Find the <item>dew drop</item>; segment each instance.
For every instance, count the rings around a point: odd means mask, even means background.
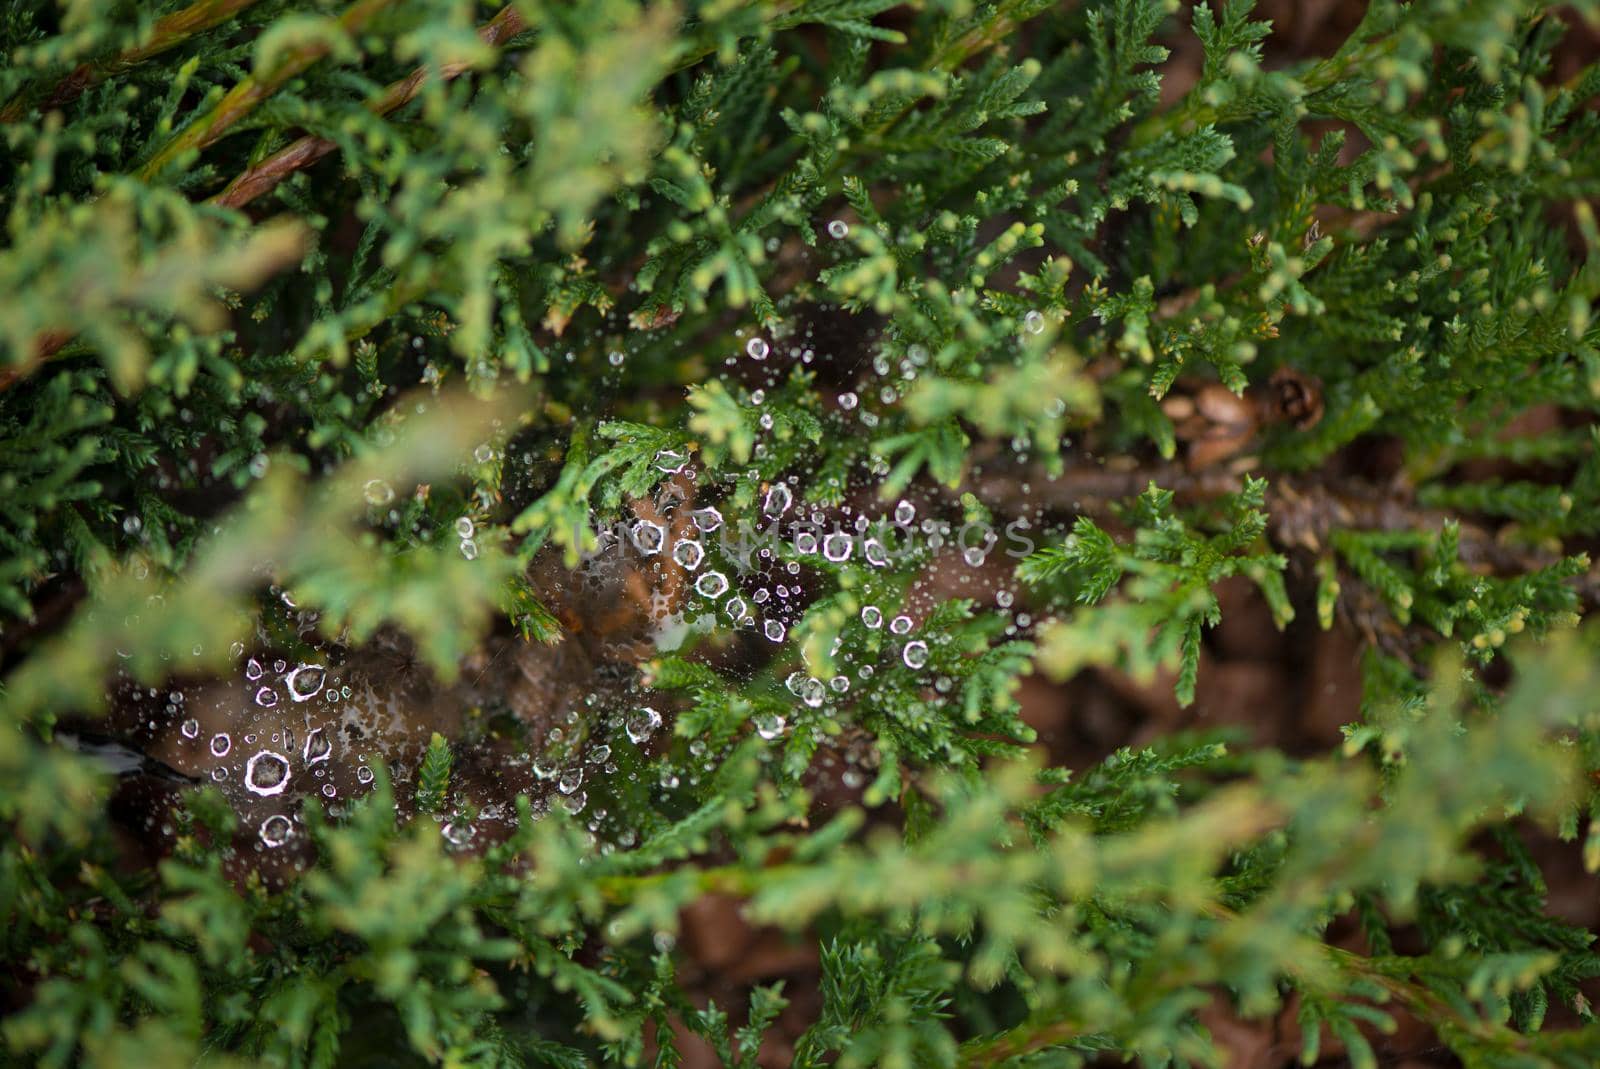
[[[867,605],[861,611],[861,619],[866,628],[875,629],[881,627],[883,619],[881,610],[877,606]]]
[[[296,702],[304,702],[317,696],[323,685],[326,674],[324,666],[312,664],[301,664],[288,674],[286,681],[291,697]]]
[[[909,616],[901,615],[892,619],[890,623],[890,628],[891,632],[897,635],[903,635],[909,633],[912,626],[912,622]]]
[[[662,723],[662,717],[654,708],[642,707],[628,717],[625,726],[625,731],[630,741],[638,745],[647,740]]]
[[[788,486],[783,483],[776,483],[769,490],[764,501],[763,510],[767,515],[776,517],[785,512],[792,504],[793,496]]]
[[[785,719],[775,714],[768,713],[757,715],[753,720],[757,734],[762,738],[769,741],[781,735],[786,725]]]
[[[261,686],[255,694],[255,701],[257,705],[266,708],[274,707],[278,702],[279,698],[275,690],[269,686]]]
[[[827,225],[827,231],[829,235],[835,239],[843,239],[849,234],[849,225],[843,220],[836,219],[830,221]]]
[[[769,355],[770,347],[766,341],[759,337],[753,337],[746,343],[746,353],[755,360],[763,360]]]
[[[694,524],[698,530],[704,533],[709,533],[715,531],[722,525],[723,517],[717,509],[708,507],[696,510],[691,514]]]
[[[304,762],[308,767],[328,760],[333,751],[333,744],[332,739],[325,735],[321,728],[312,730],[307,736],[302,752]]]
[[[263,673],[263,669],[261,665],[254,657],[248,660],[245,671],[245,675],[248,680],[253,681],[259,679]]]
[[[831,562],[840,563],[849,559],[853,550],[853,541],[849,535],[843,532],[835,531],[827,536],[823,541],[823,556]]]
[[[896,504],[894,512],[895,523],[901,526],[909,526],[914,520],[916,513],[915,506],[908,501],[902,500]]]
[[[231,737],[225,733],[218,733],[211,739],[209,749],[214,756],[223,757],[231,750]]]
[[[455,521],[454,528],[459,538],[464,539],[468,539],[472,537],[475,531],[475,526],[473,521],[470,517],[462,516]]]
[[[720,572],[712,571],[701,575],[695,584],[696,592],[703,596],[714,599],[720,597],[728,588],[728,581]]]
[[[662,526],[646,520],[638,520],[630,530],[630,539],[637,550],[643,555],[652,556],[658,554],[665,544],[665,532]]]
[[[688,570],[695,570],[703,560],[704,554],[704,549],[698,542],[691,540],[681,540],[674,545],[672,552],[672,558],[678,564]]]
[[[387,482],[381,479],[372,479],[365,484],[363,493],[366,501],[372,506],[382,506],[391,503],[395,496],[395,491]]]
[[[915,640],[906,644],[902,652],[902,659],[909,668],[920,669],[928,662],[928,649],[926,643],[919,640]]]
[[[266,818],[261,824],[259,830],[259,835],[261,842],[272,849],[284,845],[293,835],[292,824],[288,817],[281,814],[275,814]]]
[[[193,718],[189,718],[182,723],[180,730],[183,736],[188,739],[193,739],[197,738],[199,731],[199,723],[197,719]]]
[[[767,620],[764,626],[764,634],[772,642],[781,642],[786,634],[786,629],[784,624],[779,621],[773,620]]]
[[[273,751],[263,750],[251,757],[247,763],[245,775],[246,788],[253,793],[264,796],[276,795],[284,791],[290,780],[290,763],[286,757]]]

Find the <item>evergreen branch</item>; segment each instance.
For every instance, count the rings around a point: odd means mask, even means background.
[[[197,0],[190,6],[159,19],[154,23],[144,41],[127,47],[116,55],[103,60],[81,64],[55,86],[35,105],[30,98],[38,94],[25,89],[18,93],[0,112],[0,124],[16,122],[35,106],[44,111],[64,108],[90,87],[183,44],[196,35],[221,24],[254,4],[258,0]]]
[[[312,165],[338,147],[333,141],[308,134],[237,175],[224,190],[210,198],[210,202],[227,208],[240,208],[271,190],[294,173]],[[448,82],[471,68],[470,63],[459,61],[444,65],[436,71],[426,66],[419,67],[408,76],[387,86],[380,95],[365,105],[376,116],[386,115],[411,102],[432,77]],[[476,31],[480,40],[491,47],[503,44],[526,28],[525,18],[514,5],[508,5]]]
[[[135,174],[146,183],[156,178],[173,162],[187,153],[204,149],[224,136],[231,127],[246,117],[284,85],[331,53],[335,47],[329,40],[319,39],[311,42],[294,46],[267,71],[252,74],[239,82],[204,114],[194,118],[176,135],[152,154]],[[353,37],[390,4],[391,0],[356,0],[337,20],[341,33]]]

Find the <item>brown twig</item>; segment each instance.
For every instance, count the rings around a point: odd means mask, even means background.
[[[175,159],[187,152],[202,149],[213,143],[290,80],[327,55],[332,50],[333,44],[319,40],[290,50],[285,58],[259,77],[253,73],[239,82],[207,114],[189,123],[138,170],[138,177],[147,181],[157,175]],[[390,0],[356,0],[337,21],[347,34],[357,33],[388,4]]]
[[[208,146],[285,81],[327,51],[320,45],[307,49],[259,83],[247,77],[213,110],[209,119],[195,121],[140,170],[141,177],[149,178],[180,151]],[[284,179],[322,158],[336,147],[332,141],[307,135],[235,178],[223,191],[209,199],[211,203],[226,207],[239,208],[272,189]],[[378,116],[392,112],[413,99],[435,72],[424,65],[389,87],[367,106]],[[527,26],[522,14],[509,5],[478,30],[479,39],[492,46],[504,43]],[[53,356],[73,338],[72,331],[52,330],[37,337],[34,356],[25,365],[31,368]],[[343,20],[350,31],[352,14],[361,10],[363,20],[388,0],[365,0],[348,10]],[[25,374],[21,369],[0,367],[0,392],[4,392]],[[438,69],[437,76],[448,81],[468,70],[466,63],[450,63]],[[245,0],[227,0],[241,6]],[[282,72],[291,67],[295,69],[287,75]]]
[[[274,188],[287,177],[321,159],[337,147],[330,139],[307,135],[303,137],[237,176],[222,192],[211,198],[212,203],[231,208],[239,208]],[[411,101],[435,72],[426,66],[418,68],[407,77],[388,86],[381,95],[368,103],[367,108],[375,115],[386,115]],[[480,39],[490,46],[498,45],[519,33],[526,25],[524,18],[513,6],[507,6],[477,31]],[[470,68],[464,61],[445,65],[437,70],[436,76],[445,81],[453,79]]]

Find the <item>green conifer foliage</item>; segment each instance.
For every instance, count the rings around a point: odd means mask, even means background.
[[[1369,0],[1307,43],[1276,28],[1251,0],[513,0],[502,9],[459,0],[13,0],[0,23],[0,1063],[44,1066],[691,1065],[926,1068],[1226,1065],[1218,1022],[1288,1020],[1304,1064],[1378,1066],[1403,1032],[1469,1067],[1574,1069],[1600,1064],[1594,933],[1550,908],[1546,848],[1600,871],[1600,681],[1590,549],[1600,531],[1600,150],[1600,3]],[[1360,695],[1335,746],[1257,746],[1202,719],[1069,763],[1028,714],[1027,688],[1110,686],[1195,704],[1241,589],[1298,642],[1337,629],[1359,652]],[[794,975],[709,982],[691,944],[706,901],[800,954]]]

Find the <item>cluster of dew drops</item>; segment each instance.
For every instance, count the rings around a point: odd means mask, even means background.
[[[780,562],[771,542],[742,559],[712,544],[725,523],[719,508],[709,505],[692,509],[690,527],[637,519],[626,530],[626,541],[637,554],[667,561],[691,576],[692,599],[660,620],[662,634],[691,625],[704,632],[720,626],[756,630],[774,645],[785,641],[801,600],[801,560],[812,555],[837,566],[858,558],[875,569],[889,567],[899,548],[889,531],[917,538],[932,550],[950,542],[953,525],[930,516],[919,523],[917,506],[901,499],[888,514],[875,516],[845,504],[826,512],[797,506],[790,480],[771,483],[760,496],[759,523],[793,550]],[[254,799],[283,796],[299,770],[321,781],[318,793],[336,804],[339,789],[322,775],[337,745],[333,727],[306,728],[299,737],[287,725],[267,736],[219,731],[202,740],[200,721],[192,717],[181,722],[182,737],[203,746],[216,762],[210,776],[220,783],[235,781]],[[817,710],[848,699],[853,677],[864,682],[883,668],[879,655],[884,649],[909,671],[920,672],[931,664],[929,638],[917,635],[912,615],[867,604],[858,610],[861,628],[892,637],[869,648],[853,649],[841,635],[830,652],[837,672],[823,680],[796,669],[783,682],[800,710]],[[323,663],[251,659],[245,659],[242,672],[253,704],[262,711],[315,702],[324,721],[350,716],[352,690]],[[615,770],[608,743],[594,741],[568,761],[529,756],[535,777],[553,784],[552,802],[575,814],[586,809],[585,776]],[[928,362],[928,353],[913,344],[895,364],[885,352],[872,357],[872,369],[884,383],[872,400],[888,406]],[[641,703],[610,720],[633,746],[645,747],[664,721],[655,707]],[[274,812],[260,821],[257,835],[264,848],[280,847],[296,834],[292,817]],[[836,396],[838,411],[874,428],[879,418],[855,391]],[[700,478],[684,451],[661,450],[654,462],[663,474]],[[996,531],[986,530],[978,545],[959,540],[960,558],[978,568],[996,548]],[[473,825],[458,812],[441,816],[443,837],[459,846],[472,841]],[[768,741],[783,737],[792,719],[766,712],[756,717],[752,730]],[[473,518],[461,516],[453,523],[461,554],[470,561],[478,555]],[[390,484],[374,479],[363,490],[368,506],[388,508],[396,496]],[[760,363],[774,355],[774,342],[753,335],[744,343],[742,357]],[[681,770],[663,761],[658,770],[663,789],[679,787]],[[810,363],[816,354],[808,344],[791,342],[786,354],[800,363]],[[363,753],[355,770],[358,784],[370,785],[375,777]],[[1015,593],[1006,587],[993,592],[994,606],[1009,612]],[[1029,313],[1024,326],[1032,334],[1045,327],[1038,313]],[[947,693],[953,681],[940,675],[929,681],[935,692]],[[868,475],[887,476],[887,461],[873,457]],[[1029,616],[1019,613],[1011,617],[1011,633],[1030,626]],[[758,408],[766,401],[764,388],[748,391],[747,401]],[[694,739],[687,746],[692,757],[705,757],[705,743]],[[587,812],[593,832],[607,814],[591,807]],[[861,773],[852,767],[844,772],[847,785],[860,785]],[[849,232],[841,220],[827,227],[836,239]],[[764,432],[773,428],[772,415],[764,413],[756,420]],[[484,445],[475,460],[492,459],[492,447]],[[603,540],[593,559],[616,547]],[[792,510],[802,521],[783,530]],[[631,835],[623,831],[616,844],[625,848]],[[765,456],[765,443],[756,444],[756,459]],[[898,371],[900,389],[887,381]],[[369,725],[381,739],[383,725]]]
[[[999,532],[985,525],[971,538],[954,539],[955,525],[931,516],[918,520],[918,507],[904,498],[886,514],[875,515],[846,504],[825,511],[798,504],[791,482],[777,481],[758,494],[757,547],[730,553],[728,540],[714,537],[726,527],[717,507],[697,507],[690,512],[692,526],[638,519],[626,531],[626,543],[642,557],[667,560],[691,575],[694,598],[669,621],[703,632],[719,627],[753,629],[775,644],[785,641],[793,617],[800,615],[802,561],[811,556],[836,565],[859,559],[875,569],[890,567],[899,554],[951,546],[971,569],[982,567],[999,546]],[[930,637],[919,635],[912,615],[868,603],[859,609],[859,624],[864,631],[884,633],[888,640],[854,646],[841,633],[829,653],[837,671],[824,680],[797,669],[786,676],[785,686],[800,708],[814,711],[849,698],[853,678],[864,682],[883,670],[883,650],[912,672],[931,668]],[[1011,613],[1016,594],[1007,581],[992,591],[992,606],[1009,616],[1008,633],[1015,635],[1033,623],[1027,613]],[[757,715],[752,727],[763,739],[777,740],[790,728],[789,718],[768,711]],[[662,472],[679,474],[689,459],[677,450],[663,450],[655,459]],[[759,336],[746,342],[746,355],[756,360],[766,360],[772,346]],[[947,694],[954,684],[949,677],[936,674],[928,682],[936,693]],[[659,713],[643,706],[637,714],[640,724],[659,724]],[[845,784],[857,787],[862,777],[856,769],[845,770]],[[847,412],[857,407],[851,394],[839,404]],[[602,540],[601,553],[618,548]],[[1031,525],[1024,519],[1016,525],[1024,531]],[[763,400],[758,389],[751,400]]]
[[[266,661],[253,656],[243,658],[242,675],[249,705],[265,720],[277,711],[280,724],[257,731],[215,731],[203,740],[200,720],[192,716],[183,720],[179,730],[183,739],[202,744],[214,761],[209,777],[225,787],[234,780],[248,795],[261,800],[285,796],[298,770],[309,774],[316,783],[312,789],[325,800],[336,800],[340,792],[327,773],[338,742],[337,727],[340,719],[329,715],[352,697],[351,686],[342,683],[324,663],[288,661],[280,658]],[[282,846],[295,835],[295,822],[289,814],[272,813],[259,822],[258,839],[267,849]],[[305,727],[297,734],[285,716],[283,707],[317,706],[317,715],[302,718],[305,723],[325,721],[317,726]],[[370,785],[376,777],[363,754],[354,774],[359,784]],[[234,644],[235,657],[243,657],[243,644]]]

